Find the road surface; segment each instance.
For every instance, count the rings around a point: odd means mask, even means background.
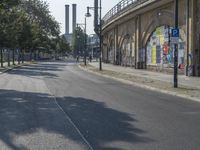
[[[200,103],[168,95],[139,88],[85,72],[78,68],[75,63],[65,62],[41,62],[34,65],[21,67],[0,75],[0,149],[3,150],[196,150],[200,149]]]

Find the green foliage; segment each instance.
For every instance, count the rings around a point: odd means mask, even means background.
[[[59,39],[59,52],[63,54],[71,52],[70,51],[70,47],[68,42],[67,44],[67,41],[64,35],[62,35]]]
[[[0,28],[0,49],[6,48],[7,49],[18,49],[28,51],[36,51],[40,47],[47,49],[54,49],[56,47],[52,45],[54,39],[58,38],[60,33],[60,29],[59,24],[50,14],[49,7],[47,3],[41,0],[0,0],[0,23],[1,21]]]
[[[78,46],[77,45],[77,38],[78,40],[77,36],[77,32],[76,29],[73,33],[72,38],[72,49],[75,50],[76,50]]]
[[[78,26],[73,34],[72,47],[72,48],[75,52],[77,55],[78,53],[83,55],[83,53],[85,45],[85,34],[81,28],[79,27]]]
[[[18,5],[21,1],[19,0],[1,0],[0,3],[0,9],[3,9],[11,7]]]

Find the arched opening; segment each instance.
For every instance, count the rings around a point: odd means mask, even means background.
[[[107,62],[110,63],[114,63],[114,40],[111,40],[110,45],[107,52]]]
[[[149,39],[146,44],[146,61],[147,67],[158,66],[162,68],[171,67],[175,66],[174,65],[174,44],[170,42],[171,31],[172,27],[168,26],[160,26],[159,28],[158,26],[150,36]],[[185,59],[186,45],[186,44],[183,38],[185,36],[180,34],[179,42],[178,44],[179,48],[178,55],[178,64],[180,69],[184,70],[185,62],[184,57]],[[181,31],[180,31],[180,33],[185,33]]]
[[[132,55],[132,42],[131,38],[129,34],[125,35],[125,36],[121,44],[120,49],[120,65],[125,66],[132,66],[132,61],[133,63],[132,59],[133,61],[132,57],[133,53]]]

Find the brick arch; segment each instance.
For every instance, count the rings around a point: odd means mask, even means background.
[[[127,33],[125,34],[123,34],[123,35],[119,41],[119,45],[120,59],[120,64],[123,65],[127,66],[128,65],[133,65],[129,63],[129,59],[131,58],[128,58],[125,56],[127,55],[126,51],[123,50],[122,47],[125,41],[128,40],[130,42],[130,46],[133,46],[131,44],[133,40],[133,36]],[[130,54],[129,57],[131,57],[132,54]],[[126,59],[126,61],[123,60]]]
[[[125,39],[125,37],[127,33],[128,32],[123,32],[120,36],[119,40],[118,41],[118,48],[121,49],[121,47]]]
[[[114,37],[113,33],[109,35],[107,41],[107,49],[106,53],[107,51],[106,57],[107,55],[106,60],[106,62],[110,62],[113,63],[114,62],[114,54],[115,56],[114,52],[115,54],[114,49],[112,49],[112,47],[114,43]],[[113,58],[110,58],[110,55],[111,49],[112,51],[113,55],[112,53],[113,57]]]
[[[155,11],[152,16],[152,20],[150,22],[146,27],[144,31],[145,33],[142,37],[142,46],[143,48],[146,47],[147,42],[152,34],[156,29],[157,27],[164,26],[174,26],[174,12],[166,10],[161,10],[163,11]],[[160,12],[160,16],[158,15]]]
[[[114,41],[114,35],[112,33],[111,35],[109,35],[108,39],[108,43],[107,44],[109,49],[111,46],[112,41]]]
[[[126,39],[128,39],[132,41],[133,39],[132,35],[131,35],[128,33],[124,34],[123,35],[120,39],[119,42],[119,48],[121,49],[123,44]]]

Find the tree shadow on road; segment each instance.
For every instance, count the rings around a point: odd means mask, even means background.
[[[30,76],[34,77],[39,76],[44,76],[49,78],[53,78],[57,77],[57,76],[56,72],[63,71],[63,69],[66,65],[67,64],[63,64],[51,63],[51,65],[45,64],[40,64],[26,65],[16,69],[14,69],[11,71],[7,72],[8,74],[12,74],[26,76]]]
[[[66,71],[65,67],[73,66],[76,65],[72,62],[58,61],[42,61],[44,62],[40,62],[37,64],[25,65],[14,69],[5,73],[5,74],[18,75],[22,76],[35,78],[38,77],[53,78],[57,78],[59,73],[63,71]]]
[[[115,110],[111,108],[106,107],[105,103],[79,97],[80,98],[68,97],[63,98],[57,98],[58,103],[69,116],[78,127],[88,140],[91,144],[95,150],[123,150],[108,143],[121,142],[130,143],[134,145],[136,143],[144,143],[153,142],[153,140],[144,136],[146,132],[145,131],[134,126],[134,122],[138,122],[134,117],[134,116],[126,113]],[[107,143],[110,146],[106,146]]]
[[[55,134],[62,135],[68,142],[68,139],[80,144],[86,144],[74,127],[56,104],[54,99],[50,94],[40,93],[25,92],[10,90],[0,90],[0,142],[2,142],[10,148],[14,150],[24,150],[31,149],[29,146],[34,143],[22,143],[27,140],[32,141],[36,140],[41,142],[42,137],[38,136],[34,137],[30,136],[41,130],[46,133],[51,134]],[[134,144],[137,143],[144,143],[153,142],[153,140],[143,136],[146,132],[138,128],[134,127],[134,122],[138,122],[131,115],[109,108],[103,103],[94,101],[94,100],[82,98],[64,97],[66,98],[56,98],[59,104],[68,115],[84,136],[91,144],[95,150],[123,150],[122,148],[107,146],[105,145],[107,144],[120,141]],[[17,144],[16,140],[19,136],[25,138]],[[63,146],[57,142],[58,149]],[[54,142],[49,141],[50,144]],[[51,149],[50,145],[48,149]]]

